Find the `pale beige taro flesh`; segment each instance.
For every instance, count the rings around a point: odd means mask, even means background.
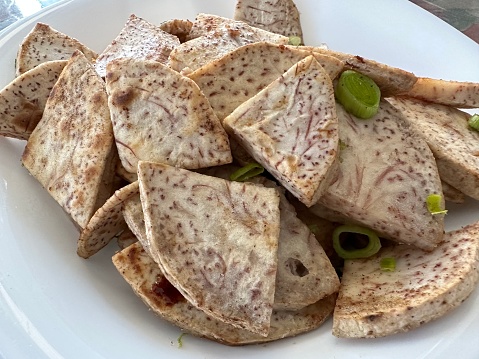
[[[224,322],[265,336],[269,334],[271,316],[273,307],[277,266],[277,255],[280,226],[279,197],[277,190],[249,183],[232,182],[157,163],[140,162],[138,168],[140,194],[151,255],[161,268],[166,277],[195,307]]]
[[[252,27],[245,23],[213,15],[205,14],[199,14],[195,20],[189,35],[190,40],[183,43],[172,51],[169,57],[168,65],[176,71],[180,71],[185,74],[189,73],[241,46],[260,41],[265,41],[276,44],[287,44],[289,40],[287,37]]]
[[[67,62],[67,60],[59,60],[55,61],[49,61],[41,64],[17,77],[0,92],[0,135],[19,139],[23,140],[27,140],[33,130],[41,119],[50,92]]]
[[[227,130],[248,152],[259,163],[280,182],[283,187],[308,206],[314,204],[327,189],[335,172],[338,146],[338,126],[332,81],[313,56],[309,56],[293,66],[284,74],[256,95],[235,109],[232,114],[225,118],[224,125]]]
[[[62,72],[47,101],[43,116],[29,138],[22,157],[22,163],[72,218],[79,228],[85,228],[93,214],[106,200],[111,195],[115,165],[117,158],[104,81],[96,74],[88,59],[78,50],[72,56]]]
[[[166,64],[171,51],[180,44],[179,39],[174,35],[169,34],[158,26],[154,25],[143,19],[132,14],[116,38],[98,57],[95,63],[95,68],[100,76],[105,77],[107,64],[111,61],[118,58],[132,58],[156,61]]]
[[[106,84],[109,97],[109,104],[117,148],[122,165],[128,173],[136,173],[138,161],[143,160],[154,161],[190,169],[194,169],[231,163],[232,159],[227,135],[204,95],[192,80],[158,62],[134,59],[116,59],[109,63],[107,70]]]
[[[471,128],[468,124],[469,114],[449,106],[430,103],[418,100],[402,98],[387,99],[402,113],[416,133],[426,141],[434,154],[441,179],[470,197],[479,200],[479,133]]]
[[[432,252],[425,252],[406,245],[396,245],[382,248],[377,255],[365,259],[345,260],[341,286],[333,318],[333,334],[339,337],[356,338],[369,338],[380,337],[410,330],[442,316],[461,304],[475,288],[479,277],[478,267],[479,257],[479,224],[475,223],[445,235],[445,241]],[[392,256],[396,262],[396,269],[391,272],[381,270],[380,259]]]
[[[404,95],[426,101],[449,106],[461,108],[475,108],[479,107],[479,83],[470,82],[450,81],[420,77],[411,89]]]
[[[166,279],[158,266],[147,254],[138,242],[112,256],[113,263],[117,269],[134,291],[153,312],[162,318],[174,324],[189,333],[225,344],[233,346],[268,342],[298,335],[319,328],[330,316],[334,308],[335,294],[297,311],[279,311],[275,310],[272,312],[270,329],[267,336],[263,336],[244,329],[240,329],[209,316],[205,313],[191,305]]]
[[[331,79],[335,79],[343,68],[343,62],[333,57],[295,48],[264,42],[258,42],[237,48],[224,56],[205,65],[188,75],[188,77],[195,81],[208,99],[217,116],[221,120],[232,113],[234,109],[252,97],[282,75],[299,61],[311,55],[321,64]]]
[[[259,1],[253,0],[238,0],[235,8],[234,19],[246,22],[250,25],[256,27],[275,33],[290,37],[298,37],[302,40],[303,34],[300,21],[300,14],[293,0],[263,0]]]
[[[52,28],[48,25],[43,23],[37,23],[35,26],[22,42],[18,51],[16,61],[16,75],[18,76],[35,67],[44,62],[59,60],[68,60],[73,53],[77,50],[81,51],[90,62],[93,62],[98,55],[93,51],[76,39],[69,36]]]
[[[381,101],[378,113],[367,121],[359,119],[348,113],[338,104],[337,109],[341,147],[339,158],[339,166],[337,176],[318,203],[310,209],[316,214],[334,221],[355,223],[372,229],[382,237],[408,244],[427,250],[433,250],[442,240],[444,229],[444,215],[431,215],[427,208],[426,201],[429,194],[438,194],[442,196],[442,188],[434,156],[424,140],[414,132],[400,112],[387,102]]]
[[[138,182],[134,182],[116,191],[95,213],[86,226],[81,232],[77,245],[77,254],[84,258],[88,258],[96,253],[108,244],[114,237],[127,228],[127,225],[123,217],[122,211],[125,203],[132,196],[139,196],[139,187]]]

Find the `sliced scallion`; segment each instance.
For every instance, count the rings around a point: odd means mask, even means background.
[[[375,232],[367,228],[355,225],[343,225],[336,228],[333,232],[333,247],[337,253],[341,258],[346,259],[366,258],[371,256],[377,253],[381,247],[381,243],[379,238]],[[342,234],[351,235],[360,235],[368,237],[368,242],[366,246],[362,248],[356,248],[348,249],[343,246],[340,238]]]
[[[263,173],[264,172],[264,168],[260,165],[257,163],[250,163],[240,168],[234,172],[230,175],[230,180],[232,181],[236,181],[240,182],[245,181],[251,178]]]
[[[302,44],[302,40],[301,37],[297,36],[290,36],[289,39],[289,45],[296,46],[300,46]]]
[[[178,337],[177,341],[178,345],[178,348],[182,348],[183,344],[183,337],[188,334],[184,332]]]
[[[429,212],[433,215],[447,214],[447,210],[443,208],[443,204],[442,197],[440,194],[431,194],[427,196],[426,201],[427,208]]]
[[[381,92],[379,88],[373,80],[367,76],[352,70],[346,70],[341,75],[335,89],[335,94],[336,98],[346,111],[361,119],[369,119],[377,113],[381,96]]]
[[[475,114],[471,116],[468,121],[468,125],[473,129],[477,131],[479,131],[479,114]]]
[[[385,257],[380,260],[380,267],[382,271],[386,271],[391,272],[395,271],[396,267],[396,259],[393,257]]]

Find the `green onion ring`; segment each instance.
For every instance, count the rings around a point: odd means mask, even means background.
[[[372,117],[377,113],[381,96],[381,92],[379,88],[372,79],[365,75],[352,70],[346,70],[341,75],[335,88],[335,96],[338,101],[344,108],[347,112],[361,119],[367,119]]]
[[[442,200],[442,196],[439,194],[430,194],[426,199],[426,203],[428,211],[433,215],[445,214],[449,211],[443,208]]]
[[[468,121],[468,125],[473,129],[477,131],[479,131],[479,114],[475,114],[471,116]]]
[[[375,254],[379,251],[381,247],[381,243],[379,238],[375,232],[367,228],[362,227],[354,225],[342,225],[333,230],[333,247],[339,256],[344,259],[349,259],[366,258],[371,256]],[[368,244],[366,247],[359,249],[347,250],[343,248],[340,242],[340,235],[343,233],[352,233],[361,234],[367,236],[369,240]]]
[[[396,259],[393,257],[385,257],[380,260],[380,267],[382,271],[392,272],[395,271],[396,267]]]

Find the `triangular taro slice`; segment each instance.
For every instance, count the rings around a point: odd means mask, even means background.
[[[109,63],[106,81],[112,122],[119,155],[123,166],[128,172],[136,173],[138,160],[145,160],[164,163],[189,169],[194,169],[230,163],[232,159],[227,135],[204,95],[192,80],[158,62],[134,59],[118,59]]]
[[[385,101],[381,101],[377,114],[366,121],[359,119],[348,113],[338,104],[337,109],[341,147],[337,177],[316,205],[310,208],[314,213],[334,221],[351,222],[370,228],[382,237],[403,243],[414,245],[425,250],[433,250],[442,240],[444,229],[444,215],[434,215],[429,212],[426,201],[430,194],[442,195],[442,187],[434,156],[425,141],[412,129],[399,111]]]
[[[93,214],[106,200],[111,194],[113,183],[115,163],[117,156],[107,101],[107,95],[104,82],[96,73],[86,57],[78,50],[72,56],[52,90],[46,104],[43,116],[29,138],[22,157],[22,163],[73,219],[80,229],[85,228]]]
[[[208,99],[217,116],[221,120],[232,113],[234,109],[252,97],[282,75],[299,61],[312,54],[333,80],[343,68],[343,62],[333,57],[302,50],[299,48],[287,47],[266,42],[258,42],[240,47],[220,58],[205,65],[187,76],[196,82]]]
[[[191,39],[177,47],[170,53],[168,65],[175,70],[187,74],[241,46],[261,41],[265,41],[276,44],[287,44],[289,40],[287,37],[252,27],[243,22],[208,14],[199,14],[194,22],[189,35]]]
[[[48,25],[43,23],[37,23],[35,26],[22,42],[18,51],[16,61],[16,75],[20,75],[44,62],[58,60],[68,60],[76,50],[80,50],[91,63],[97,58],[97,53],[93,51],[76,39],[54,29]]]
[[[410,330],[440,317],[457,307],[467,298],[476,287],[479,277],[479,224],[475,223],[445,234],[445,241],[432,252],[426,252],[407,245],[384,246],[376,256],[363,259],[346,260],[343,272],[342,281],[333,319],[333,334],[339,337],[358,338],[367,338],[380,337]],[[395,271],[382,271],[379,260],[390,257],[395,258],[396,266]]]
[[[99,251],[109,243],[111,239],[127,228],[127,225],[123,217],[122,211],[124,202],[129,198],[133,196],[139,196],[139,187],[138,182],[134,182],[118,190],[107,200],[103,206],[98,209],[90,220],[87,226],[82,231],[77,246],[77,254],[84,258],[88,258]]]
[[[157,264],[148,255],[138,242],[112,256],[112,261],[119,272],[132,288],[136,295],[158,316],[176,325],[183,330],[189,333],[225,344],[233,346],[268,342],[294,336],[317,329],[329,318],[334,308],[335,294],[297,311],[287,311],[273,310],[271,317],[271,327],[267,337],[231,325],[209,316],[189,303],[164,276]]]
[[[158,26],[154,25],[143,19],[132,14],[118,35],[114,40],[98,57],[95,63],[95,68],[100,76],[105,77],[107,63],[118,58],[132,58],[157,61],[166,64],[170,53],[180,42],[177,37],[164,31]]]
[[[264,336],[268,335],[273,306],[277,265],[277,254],[280,225],[279,198],[277,190],[249,183],[232,182],[161,164],[140,162],[138,168],[141,201],[145,218],[146,233],[150,242],[151,254],[169,280],[193,305],[219,320]]]
[[[293,0],[278,0],[274,1],[266,0],[237,0],[235,8],[234,19],[245,22],[254,27],[257,27],[275,33],[290,37],[297,37],[302,40],[303,34],[301,25],[299,12]]]
[[[339,137],[333,86],[330,78],[313,56],[309,56],[293,66],[284,74],[256,95],[241,105],[230,115],[224,119],[224,125],[228,132],[270,173],[290,192],[308,206],[315,204],[327,188],[335,171]]]
[[[474,199],[479,200],[479,132],[471,128],[468,121],[472,115],[468,113],[457,109],[453,107],[425,102],[420,100],[403,98],[389,98],[388,101],[404,115],[404,117],[414,131],[425,140],[434,155],[441,179]]]
[[[0,92],[0,135],[20,139],[26,141],[42,117],[44,108],[50,92],[67,62],[67,60],[58,60],[56,61],[49,61],[41,64],[17,77]]]

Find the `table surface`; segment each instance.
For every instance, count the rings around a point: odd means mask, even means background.
[[[456,28],[475,41],[479,43],[479,0],[410,0],[410,1],[432,13]],[[13,24],[17,21],[59,1],[60,0],[0,0],[0,30],[1,30]]]

